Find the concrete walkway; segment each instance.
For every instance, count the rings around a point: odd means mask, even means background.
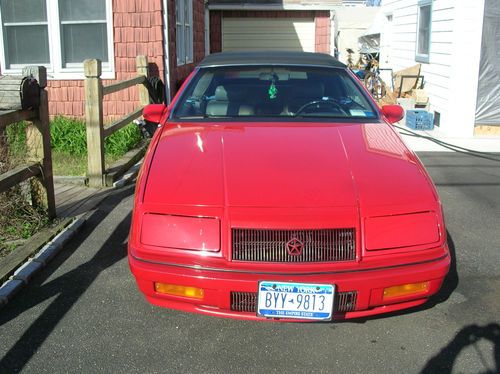
[[[413,131],[419,134],[432,137],[447,143],[481,152],[491,152],[500,153],[500,137],[495,136],[462,138],[445,136],[437,127],[433,130],[429,131]],[[416,152],[453,152],[431,141],[413,136],[404,135],[404,131],[399,131],[407,145]],[[400,125],[401,127],[405,127],[404,125]]]

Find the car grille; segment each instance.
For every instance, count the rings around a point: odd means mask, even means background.
[[[334,262],[355,260],[356,250],[356,237],[354,228],[302,230],[266,230],[233,228],[232,233],[232,259],[237,261],[262,262],[298,263],[321,262]],[[289,244],[294,239],[302,245],[300,253],[290,254]]]
[[[231,311],[250,312],[256,312],[257,306],[257,293],[251,292],[231,292]],[[357,291],[350,291],[348,292],[340,292],[336,294],[334,312],[347,312],[355,310],[357,298]]]

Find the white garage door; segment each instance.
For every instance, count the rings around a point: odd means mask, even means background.
[[[315,28],[314,19],[297,19],[283,18],[279,19],[263,18],[223,18],[222,23],[222,50],[284,50],[314,52],[315,48]]]

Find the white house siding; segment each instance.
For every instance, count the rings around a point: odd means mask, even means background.
[[[462,137],[472,136],[474,129],[474,119],[476,100],[484,0],[465,1],[461,0],[433,0],[432,5],[432,18],[429,63],[422,63],[421,74],[425,76],[425,89],[429,96],[431,104],[431,110],[441,113],[441,130],[448,135]],[[417,27],[417,18],[418,0],[383,0],[382,9],[385,15],[392,15],[392,35],[381,34],[382,56],[389,56],[387,64],[382,58],[381,65],[387,67],[392,67],[395,71],[412,66],[418,63],[415,58]]]
[[[346,63],[348,55],[346,49],[349,48],[356,52],[352,56],[354,64],[356,63],[359,57],[358,51],[359,47],[358,42],[358,38],[364,34],[370,26],[374,23],[376,16],[379,11],[379,7],[352,6],[344,7],[335,7],[335,16],[332,22],[337,24],[331,28],[338,31],[338,50],[340,54],[339,58],[341,62]]]

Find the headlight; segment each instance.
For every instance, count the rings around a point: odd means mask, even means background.
[[[215,252],[220,250],[220,220],[213,218],[205,218],[155,214],[144,214],[143,219],[141,233],[141,243],[147,245],[177,249]]]
[[[440,235],[437,218],[434,212],[419,213],[378,217],[372,217],[365,219],[365,245],[367,250],[389,249],[435,243],[439,241]]]

